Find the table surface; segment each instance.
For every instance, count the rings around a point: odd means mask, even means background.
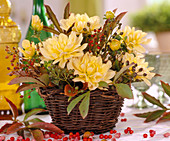
[[[143,123],[144,119],[133,116],[134,113],[138,113],[150,111],[155,110],[154,108],[149,108],[141,110],[133,108],[128,108],[124,106],[122,110],[125,114],[125,116],[123,117],[119,117],[119,120],[117,124],[116,123],[116,128],[113,129],[115,129],[122,134],[121,137],[116,141],[141,141],[145,140],[150,141],[170,141],[170,137],[168,138],[163,137],[163,134],[167,132],[170,132],[170,122],[163,122],[158,124],[157,125],[155,121],[148,123]],[[149,130],[152,129],[156,131],[156,135],[153,138],[149,137],[146,139],[143,138],[143,134],[145,133],[149,133]],[[46,121],[47,122],[51,122],[51,119],[49,115],[37,115],[34,117],[38,117],[41,119]],[[134,134],[130,135],[131,134],[125,134],[124,131],[127,127],[131,127],[134,131]],[[6,139],[10,138],[12,136],[17,137],[16,133],[11,135],[0,135],[2,136],[6,136]],[[127,118],[127,122],[120,122],[121,118]],[[6,123],[7,121],[0,121],[0,127]],[[19,117],[19,119],[23,119],[23,116],[25,115],[23,115]],[[98,136],[93,140],[98,140],[97,138]],[[104,133],[108,135],[110,134],[108,133]]]
[[[156,124],[156,122],[154,121],[148,123],[144,123],[144,120],[146,119],[134,117],[136,116],[132,115],[136,113],[141,113],[151,111],[153,111],[157,109],[152,107],[140,110],[135,108],[128,108],[127,105],[129,105],[134,102],[131,101],[133,100],[125,100],[124,107],[122,108],[122,112],[125,113],[125,116],[123,117],[119,117],[119,120],[114,129],[121,133],[121,137],[116,141],[170,141],[170,137],[167,138],[163,137],[163,134],[169,132],[170,134],[170,122],[164,122]],[[51,122],[51,119],[49,115],[36,115],[32,117],[29,118],[37,117],[47,122]],[[149,137],[145,139],[143,138],[143,134],[146,133],[148,134],[150,129],[154,130],[156,131],[156,135],[153,137]],[[131,134],[125,134],[124,131],[127,127],[131,127],[134,132],[131,136]],[[154,94],[155,95],[157,91],[157,89],[155,86],[147,92],[150,94]],[[6,140],[10,138],[11,136],[18,137],[17,134],[6,135],[0,134],[0,136],[6,136]],[[6,123],[10,121],[0,121],[0,127],[4,125]],[[121,122],[121,119],[123,118],[127,118],[127,122]],[[98,135],[96,135],[94,141],[98,141]],[[22,120],[24,115],[23,115],[18,118]],[[104,133],[105,136],[105,134],[109,135],[109,133]],[[133,90],[135,94],[137,91]],[[135,99],[134,101],[136,102]]]

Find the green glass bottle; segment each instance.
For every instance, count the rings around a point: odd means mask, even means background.
[[[38,94],[34,89],[34,91],[30,93],[31,98],[28,98],[28,93],[31,91],[29,90],[25,91],[24,92],[24,107],[25,113],[26,113],[31,110],[35,108],[43,108],[45,109],[46,107],[43,100]],[[48,26],[49,26],[48,20],[46,16],[45,17],[45,13],[44,0],[33,0],[33,11],[32,15],[38,15],[43,23],[43,25]],[[30,25],[27,33],[26,38],[27,39],[30,41],[32,41],[36,43],[37,43],[40,41],[36,38],[32,37],[32,36],[34,32],[31,27],[31,22],[30,20]],[[52,36],[52,34],[48,32],[42,31],[41,30],[40,39],[43,40],[47,39],[47,38]]]

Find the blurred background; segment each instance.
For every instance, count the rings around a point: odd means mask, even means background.
[[[161,88],[159,83],[160,79],[169,83],[170,81],[170,38],[170,11],[169,13],[170,5],[170,0],[44,0],[44,4],[50,5],[50,6],[56,15],[59,21],[63,16],[64,8],[69,1],[71,5],[71,12],[83,14],[83,13],[87,13],[89,16],[93,16],[98,15],[103,23],[103,16],[106,11],[111,11],[116,8],[118,8],[117,13],[126,11],[128,12],[121,22],[123,23],[123,27],[127,25],[134,26],[138,29],[142,29],[143,31],[148,33],[148,37],[153,39],[147,46],[143,46],[146,48],[148,54],[146,57],[146,59],[152,67],[155,67],[155,72],[160,74],[164,77],[153,79],[152,83],[154,87],[150,88],[142,83],[138,83],[137,85],[133,85],[134,87],[134,91],[137,95],[137,99],[135,100],[139,100],[136,106],[144,108],[148,106],[144,102],[142,96],[141,98],[141,93],[137,93],[148,90],[151,94],[156,95],[164,102],[170,102],[164,95]],[[20,26],[22,34],[21,41],[25,39],[26,34],[29,26],[32,13],[33,0],[10,0],[12,9],[11,14],[11,18]],[[20,41],[20,47],[21,43]]]
[[[127,15],[122,19],[123,26],[128,25],[126,24],[133,26],[133,25],[142,29],[143,29],[139,23],[143,24],[144,27],[146,25],[144,21],[139,21],[141,20],[145,20],[149,18],[149,16],[153,18],[153,14],[148,14],[148,16],[145,16],[146,12],[145,13],[142,11],[146,11],[146,7],[151,6],[158,4],[158,5],[164,2],[164,3],[168,3],[170,0],[44,0],[44,3],[50,5],[53,10],[58,18],[60,20],[63,16],[63,10],[68,1],[71,2],[71,11],[77,13],[86,13],[91,16],[98,15],[101,17],[101,21],[103,20],[102,18],[104,13],[109,10],[114,10],[112,9],[118,8],[117,13],[124,11],[128,11]],[[28,29],[29,24],[32,12],[32,6],[33,1],[31,0],[11,0],[12,8],[11,18],[19,25],[21,29],[22,35],[21,42],[25,37],[26,33]],[[156,37],[158,37],[153,30],[146,29],[148,30],[145,31],[149,32],[149,36],[153,39],[150,44],[146,47],[148,51],[157,51],[158,49],[158,41]],[[146,17],[145,19],[141,19],[135,16],[141,15],[141,10],[143,13],[144,17]],[[150,19],[153,20],[150,22],[155,23],[154,19]],[[158,20],[159,20],[159,16],[155,15]],[[169,13],[169,9],[168,11],[164,11],[168,13]],[[159,10],[163,10],[163,8]],[[163,17],[161,18],[165,18],[167,17]],[[151,26],[152,28],[152,25],[148,25]],[[153,9],[155,8],[150,8]]]

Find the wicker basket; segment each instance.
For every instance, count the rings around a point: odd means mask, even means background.
[[[60,93],[64,93],[61,90],[53,88],[47,88],[45,89],[39,89],[39,93],[40,95],[44,100],[50,115],[52,119],[53,124],[54,124],[67,133],[71,132],[75,133],[76,132],[83,133],[86,131],[91,131],[95,133],[96,134],[98,134],[110,131],[114,127],[118,120],[118,117],[121,111],[121,108],[123,104],[123,98],[118,95],[114,90],[107,91],[103,91],[99,90],[91,91],[90,96],[90,104],[88,116],[84,119],[80,116],[80,113],[78,108],[79,104],[74,108],[70,114],[70,115],[67,114],[67,110],[66,110],[69,103],[68,102],[68,97]]]

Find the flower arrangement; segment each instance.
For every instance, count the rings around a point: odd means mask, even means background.
[[[63,94],[68,96],[68,101],[72,100],[68,106],[67,110],[68,114],[70,113],[77,103],[81,102],[79,109],[82,117],[84,118],[87,116],[89,108],[90,93],[97,89],[108,91],[111,89],[115,89],[120,96],[124,98],[133,98],[132,92],[129,86],[131,82],[144,81],[149,85],[151,85],[149,81],[155,74],[151,72],[154,68],[149,67],[142,54],[146,52],[145,51],[141,44],[146,44],[151,40],[144,37],[148,34],[134,28],[127,26],[123,29],[121,29],[122,24],[120,21],[127,12],[123,12],[116,16],[115,14],[117,9],[106,12],[104,17],[105,21],[104,25],[100,25],[100,19],[98,16],[90,17],[86,14],[75,14],[69,12],[69,4],[65,7],[64,18],[59,22],[49,6],[46,5],[47,13],[54,26],[48,27],[44,26],[38,16],[32,16],[32,27],[35,32],[34,37],[38,38],[40,42],[36,44],[27,40],[22,41],[22,48],[13,48],[13,51],[7,47],[6,51],[13,57],[11,61],[12,68],[8,67],[11,72],[9,75],[15,75],[19,76],[15,78],[8,84],[10,85],[18,83],[22,83],[17,90],[18,92],[34,88],[39,88],[54,87],[57,89],[63,90]],[[44,41],[41,41],[40,36],[41,29],[42,30],[53,33],[53,36]],[[19,58],[20,62],[14,63],[16,58]],[[79,94],[79,95],[75,100],[74,97]],[[86,105],[84,109],[83,104]],[[31,82],[33,83],[26,83]]]

